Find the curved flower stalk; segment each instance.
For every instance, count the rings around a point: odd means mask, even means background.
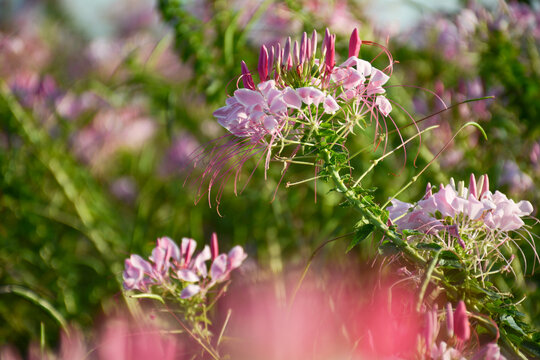
[[[526,231],[522,217],[530,215],[534,209],[529,201],[515,202],[499,191],[492,193],[489,189],[489,180],[487,175],[480,176],[478,183],[472,173],[468,189],[461,180],[457,186],[453,180],[446,186],[441,185],[438,191],[428,184],[425,196],[415,204],[405,203],[392,198],[392,206],[387,208],[390,220],[402,234],[406,229],[418,232],[408,237],[409,243],[419,244],[434,244],[442,249],[456,253],[469,271],[484,280],[490,274],[502,271],[513,271],[511,264],[515,257],[510,245],[516,241],[512,239],[512,233],[518,232],[519,236],[527,240],[526,234],[519,234],[519,230]],[[533,241],[529,241],[534,251]]]
[[[388,131],[387,119],[391,119],[392,104],[385,96],[386,91],[384,87],[391,75],[393,60],[389,52],[383,47],[368,41],[362,43],[356,30],[351,34],[348,58],[340,64],[336,62],[335,37],[327,29],[319,51],[318,36],[316,30],[309,38],[305,32],[300,43],[289,38],[283,47],[279,44],[269,49],[262,45],[257,69],[259,82],[255,85],[254,76],[243,61],[241,79],[244,87],[237,90],[226,100],[226,105],[215,111],[214,115],[220,124],[230,132],[227,143],[217,145],[209,152],[204,150],[195,155],[195,162],[206,162],[199,192],[202,196],[202,184],[208,183],[208,197],[214,184],[220,184],[216,199],[218,203],[224,183],[231,176],[235,176],[235,184],[243,165],[248,159],[258,156],[258,164],[263,160],[267,171],[271,160],[282,162],[286,171],[298,153],[309,159],[300,163],[315,165],[320,158],[320,146],[325,143],[338,147],[345,153],[344,144],[348,135],[371,124],[375,125],[375,147],[380,144]],[[388,57],[389,65],[382,71],[376,68],[368,61],[358,58],[361,44],[380,46]]]

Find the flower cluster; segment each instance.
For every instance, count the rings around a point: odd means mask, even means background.
[[[198,294],[204,295],[211,287],[228,279],[231,271],[239,267],[247,256],[242,247],[236,246],[231,249],[228,254],[219,254],[217,237],[215,232],[212,236],[211,246],[206,245],[201,252],[195,255],[196,241],[189,238],[183,238],[180,248],[172,239],[165,237],[158,238],[156,247],[152,251],[149,261],[144,260],[141,256],[134,254],[125,260],[125,270],[123,274],[124,286],[125,290],[136,290],[147,292],[152,285],[163,286],[175,292],[178,282],[181,287],[180,297],[186,299]],[[208,260],[212,260],[209,272],[206,264]]]
[[[441,185],[439,191],[433,194],[433,188],[428,185],[425,197],[414,205],[392,199],[392,206],[388,208],[390,219],[401,230],[408,229],[419,230],[426,233],[434,232],[447,227],[446,225],[455,225],[467,220],[474,222],[491,230],[509,231],[520,229],[524,224],[521,217],[532,214],[533,209],[532,204],[528,201],[515,202],[499,191],[492,193],[489,189],[489,180],[487,175],[482,175],[477,183],[473,174],[471,174],[469,188],[464,187],[463,182],[459,182],[457,190],[454,182],[445,186]]]
[[[500,360],[506,360],[495,340],[481,347],[473,353],[469,354],[475,347],[466,345],[474,340],[471,336],[471,326],[469,320],[469,315],[465,303],[461,299],[454,310],[451,303],[447,303],[444,311],[439,311],[436,305],[431,309],[426,311],[424,315],[425,321],[423,336],[419,338],[420,343],[425,346],[420,346],[420,351],[424,353],[425,358],[437,360],[462,360],[469,359]]]
[[[508,257],[502,250],[502,246],[510,242],[514,242],[507,232],[522,230],[525,226],[522,217],[532,214],[533,208],[529,201],[523,201],[515,202],[499,191],[492,193],[489,189],[489,180],[487,175],[482,175],[477,183],[474,175],[471,175],[468,189],[461,180],[457,186],[452,178],[450,184],[445,186],[441,185],[436,193],[429,183],[424,198],[415,204],[406,203],[392,198],[392,206],[388,207],[390,222],[395,225],[398,231],[413,230],[419,232],[424,235],[410,237],[408,241],[433,242],[446,249],[455,251],[461,248],[460,254],[471,261],[471,269],[481,270],[483,279],[498,259],[506,263],[502,269],[512,271],[510,264],[516,256]]]
[[[214,112],[218,122],[235,136],[252,138],[257,143],[267,134],[285,138],[291,125],[304,120],[317,125],[323,120],[319,115],[325,114],[332,115],[341,110],[348,113],[344,116],[358,118],[370,113],[376,116],[380,113],[387,117],[392,109],[390,102],[383,95],[386,90],[382,87],[388,80],[390,76],[372,66],[370,62],[357,58],[362,43],[355,28],[350,39],[349,57],[343,64],[335,66],[335,37],[327,30],[322,44],[321,57],[317,58],[317,33],[314,31],[310,39],[305,32],[300,43],[288,40],[282,50],[280,44],[269,49],[262,45],[258,67],[260,83],[256,86],[246,64],[242,61],[242,80],[245,88],[236,90],[223,107]]]

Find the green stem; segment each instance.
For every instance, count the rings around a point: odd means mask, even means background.
[[[439,256],[441,250],[438,250],[434,255],[425,274],[425,277],[418,295],[418,299],[416,307],[416,312],[420,312],[421,307],[424,296],[427,289],[427,287],[431,279],[432,274],[438,262]]]
[[[330,174],[339,192],[343,193],[349,202],[353,205],[356,210],[360,212],[365,219],[377,229],[378,229],[395,245],[400,248],[400,249],[409,260],[424,265],[426,264],[426,260],[421,256],[405,241],[397,234],[389,229],[387,225],[377,216],[364,206],[364,205],[353,190],[349,189],[343,181],[336,166],[331,165],[330,151],[324,148],[323,153],[325,162],[328,164]]]

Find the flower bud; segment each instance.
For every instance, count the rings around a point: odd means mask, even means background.
[[[464,301],[460,300],[458,304],[454,313],[453,319],[454,325],[454,332],[457,338],[461,340],[465,341],[469,340],[470,336],[470,326],[466,308]]]
[[[361,45],[361,41],[358,33],[358,29],[356,28],[355,28],[352,33],[350,38],[349,45],[349,52],[348,56],[351,57],[353,56],[358,57]]]

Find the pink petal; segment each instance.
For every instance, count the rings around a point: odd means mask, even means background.
[[[379,110],[384,116],[388,116],[389,114],[392,110],[392,106],[391,104],[387,98],[383,96],[377,96],[375,103]]]
[[[177,275],[179,279],[188,282],[197,282],[200,280],[198,276],[192,271],[187,269],[181,269],[177,271]]]
[[[272,132],[278,124],[278,123],[273,116],[268,115],[264,117],[263,121],[263,125],[265,129],[269,132]]]
[[[340,109],[340,108],[335,99],[330,95],[328,95],[325,99],[323,106],[324,107],[325,113],[332,114],[333,114]]]
[[[317,106],[322,102],[324,101],[324,93],[321,91],[313,87],[303,87],[296,90],[298,94],[307,105],[315,104]]]
[[[289,108],[294,108],[299,109],[302,105],[302,99],[295,90],[289,87],[288,87],[284,89],[283,94],[283,99]]]
[[[227,265],[228,261],[227,256],[226,254],[221,254],[214,260],[211,266],[210,273],[211,278],[215,281],[219,281],[223,279],[227,276],[228,272]]]
[[[189,284],[183,289],[180,296],[182,299],[186,299],[191,297],[199,293],[201,289],[199,285]]]
[[[229,265],[229,269],[233,269],[238,268],[247,257],[247,255],[244,251],[242,247],[237,245],[230,250],[228,254]]]
[[[239,102],[243,105],[247,107],[251,106],[260,105],[260,106],[264,105],[264,99],[261,93],[252,90],[246,89],[239,89],[234,92],[234,95]]]

